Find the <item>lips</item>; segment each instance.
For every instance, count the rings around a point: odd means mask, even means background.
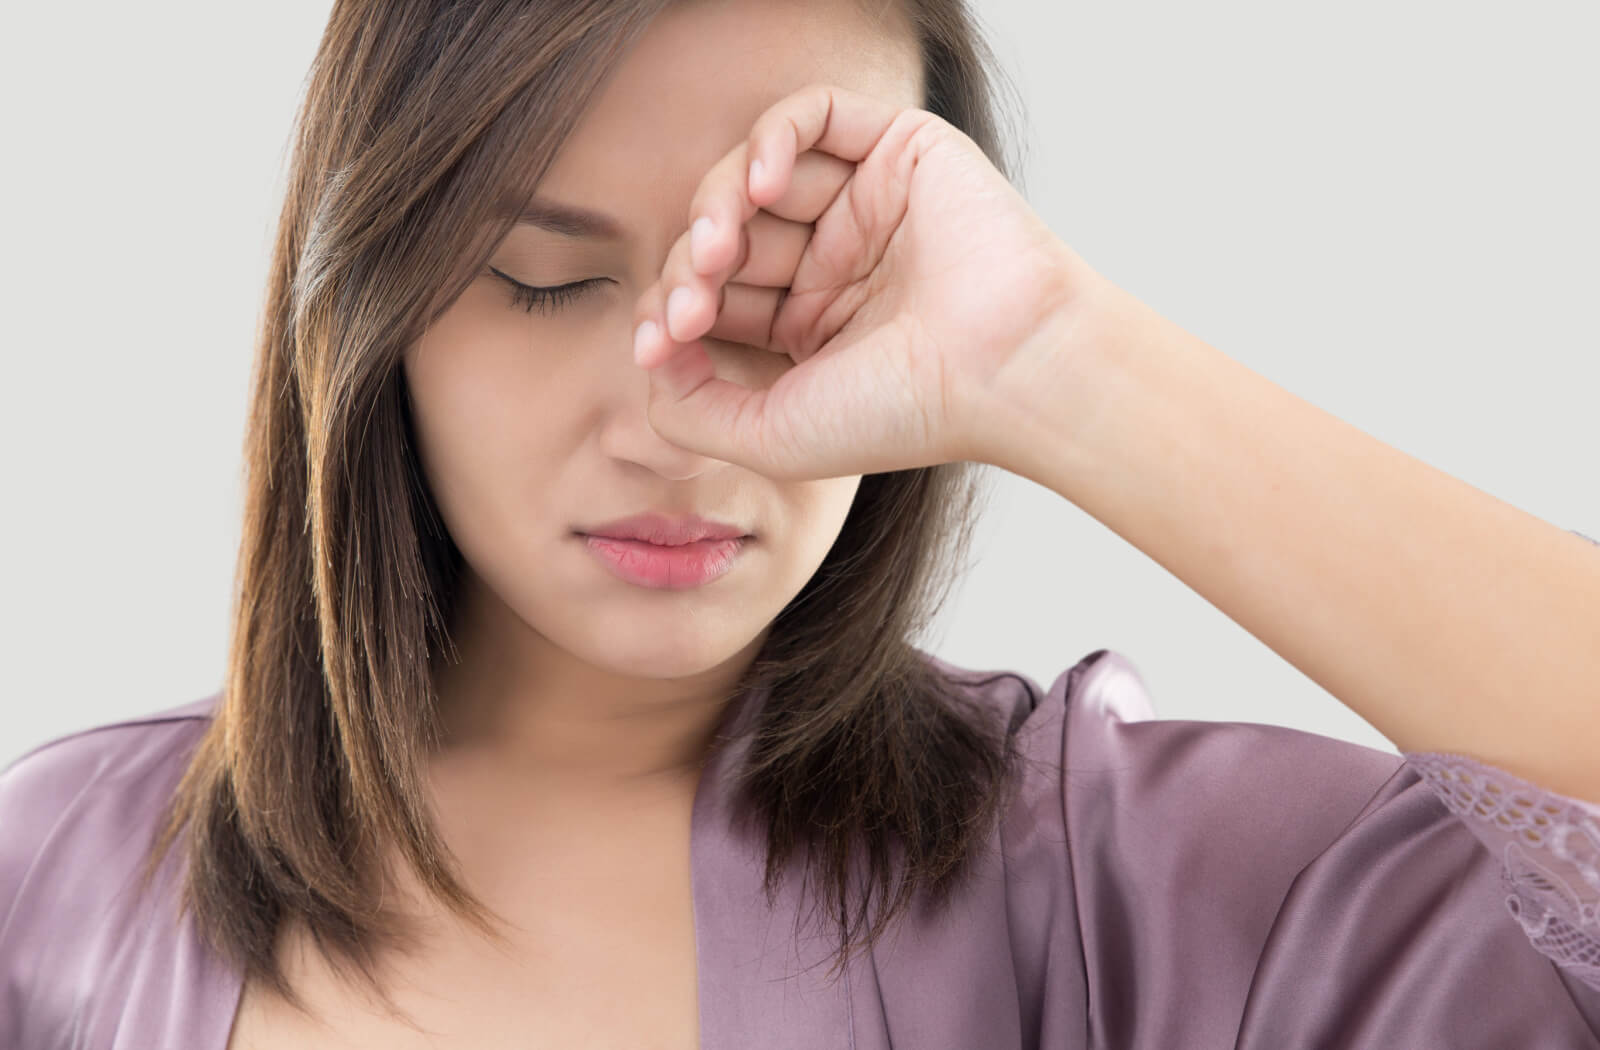
[[[742,553],[747,542],[744,538],[718,540],[707,539],[679,545],[659,545],[644,541],[593,536],[583,536],[584,545],[614,574],[628,583],[651,589],[682,590],[699,587],[720,578],[731,570]]]
[[[672,516],[650,512],[578,530],[583,535],[620,540],[634,540],[662,546],[680,546],[708,540],[728,540],[745,538],[751,534],[747,530],[733,525],[696,516]]]

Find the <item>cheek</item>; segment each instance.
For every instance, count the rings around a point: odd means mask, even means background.
[[[482,280],[473,284],[430,327],[425,336],[407,350],[403,363],[419,424],[443,434],[459,433],[466,441],[517,435],[557,417],[563,405],[570,410],[584,376],[569,373],[583,361],[583,355],[563,351],[585,336],[529,315],[508,304],[508,297]]]
[[[548,450],[561,446],[560,432],[577,406],[572,385],[540,368],[541,347],[529,344],[538,333],[536,324],[475,285],[432,324],[424,337],[407,349],[402,364],[410,400],[419,455],[427,479],[441,505],[479,504],[497,489],[517,488],[506,481],[535,473],[549,457],[529,455],[530,448]]]
[[[783,543],[788,549],[787,557],[792,557],[808,576],[820,565],[839,536],[861,482],[860,475],[803,482],[785,486],[784,503],[790,514]]]

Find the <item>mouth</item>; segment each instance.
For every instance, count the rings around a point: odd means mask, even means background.
[[[587,548],[610,571],[625,582],[648,589],[683,590],[703,586],[726,575],[735,565],[752,537],[746,536],[719,539],[709,538],[678,544],[655,543],[645,540],[578,533]]]
[[[749,539],[751,534],[743,528],[694,515],[672,516],[655,512],[646,512],[592,527],[576,530],[579,534],[600,538],[629,541],[642,541],[658,546],[681,546],[705,540]]]
[[[734,542],[754,539],[753,534],[738,534],[721,537],[713,536],[681,541],[665,542],[642,537],[623,534],[591,533],[574,530],[573,535],[584,538],[604,540],[609,542],[642,544],[652,547],[667,549],[690,547],[698,545]]]

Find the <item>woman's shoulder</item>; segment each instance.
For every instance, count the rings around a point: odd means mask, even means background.
[[[214,695],[173,706],[103,722],[45,740],[0,768],[0,839],[10,842],[22,831],[22,822],[61,814],[62,809],[94,800],[86,795],[98,788],[115,790],[147,777],[153,767],[178,761],[186,745],[192,745],[211,720],[218,697]]]
[[[1046,708],[1050,693],[1035,678],[1017,669],[988,669],[967,667],[924,651],[921,657],[982,713],[1005,727],[1007,733],[1014,734],[1037,723],[1050,720],[1050,713]],[[1068,677],[1078,679],[1103,657],[1109,654],[1109,650],[1098,650],[1083,657],[1069,670],[1062,673],[1062,680]]]
[[[182,1025],[200,994],[213,994],[217,975],[184,926],[173,921],[180,851],[164,858],[148,888],[139,879],[170,800],[211,718],[216,696],[101,723],[47,740],[0,769],[0,978],[10,1009],[0,1008],[0,1046],[112,1045],[114,1033],[151,1034],[169,1019]],[[151,1040],[147,1045],[180,1045],[170,1040]]]
[[[1019,670],[974,670],[929,656],[928,660],[997,719],[1005,720],[1031,758],[1049,762],[1058,783],[1098,773],[1127,775],[1142,771],[1158,773],[1174,759],[1186,760],[1221,774],[1239,773],[1246,764],[1255,772],[1241,774],[1258,782],[1275,776],[1327,785],[1346,785],[1353,797],[1367,798],[1402,768],[1401,755],[1277,724],[1160,718],[1154,696],[1133,660],[1118,651],[1103,648],[1086,653],[1044,682]],[[1195,789],[1191,783],[1179,787],[1186,795]],[[1206,688],[1227,688],[1227,683],[1212,682]]]
[[[216,695],[178,705],[104,722],[46,740],[0,769],[0,902],[0,944],[5,944],[13,925],[38,911],[21,906],[36,897],[56,895],[64,886],[79,894],[93,890],[97,880],[107,888],[120,887],[128,873],[117,862],[142,860],[138,847],[146,844],[195,744],[210,721]]]
[[[1047,684],[1020,671],[980,671],[940,662],[952,680],[1012,729],[1018,756],[1017,791],[1001,815],[999,838],[1011,890],[1026,880],[1053,884],[1056,896],[1082,892],[1073,882],[1105,877],[1124,887],[1140,882],[1173,887],[1212,868],[1213,896],[1235,893],[1246,910],[1264,901],[1260,880],[1270,873],[1286,882],[1349,829],[1378,812],[1392,795],[1414,798],[1421,820],[1448,825],[1450,816],[1406,768],[1401,755],[1281,725],[1160,718],[1154,696],[1133,661],[1113,649],[1097,649],[1064,666]],[[1244,854],[1258,877],[1240,877],[1235,868]]]

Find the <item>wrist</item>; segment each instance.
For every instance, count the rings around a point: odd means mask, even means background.
[[[1072,293],[1046,314],[1032,337],[1011,356],[982,394],[975,430],[976,458],[1059,491],[1072,485],[1072,478],[1093,467],[1095,435],[1105,433],[1133,379],[1127,356],[1138,341],[1137,329],[1151,320],[1148,307],[1078,261],[1070,265]]]

